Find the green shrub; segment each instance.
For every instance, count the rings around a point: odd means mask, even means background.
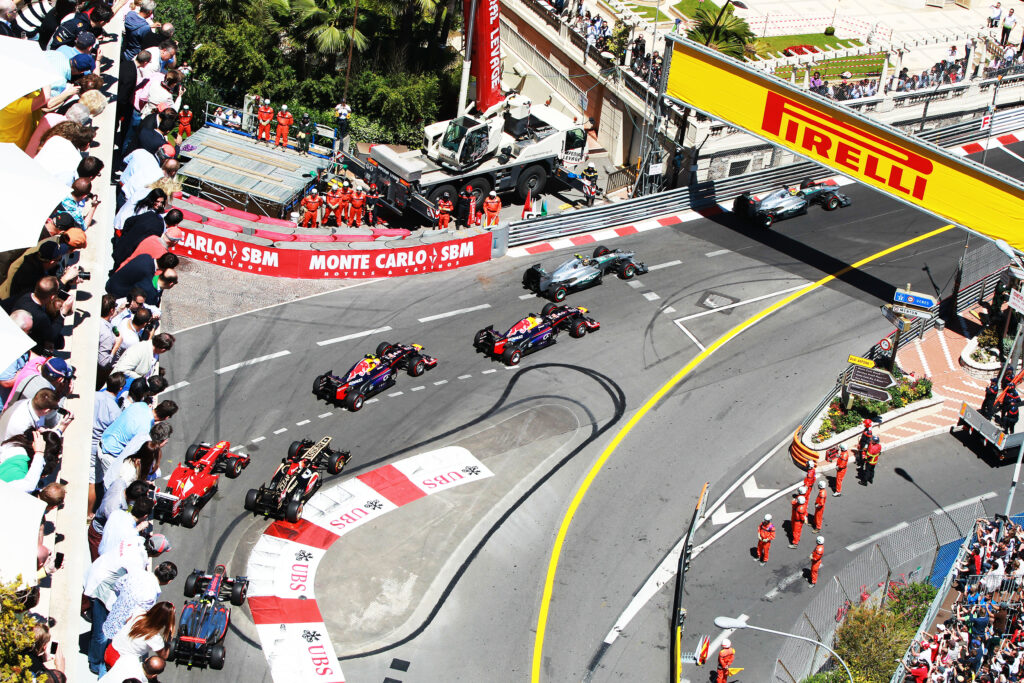
[[[833,36],[835,33],[835,28],[832,26],[827,26],[824,31],[824,35],[829,36]]]
[[[929,606],[937,594],[937,589],[928,582],[915,582],[893,590],[894,598],[887,603],[887,609],[900,615],[913,624],[919,624],[924,618]]]
[[[890,400],[886,402],[869,400],[854,396],[851,408],[847,411],[838,397],[833,400],[827,409],[821,425],[816,433],[812,437],[812,442],[819,443],[828,439],[833,435],[857,426],[867,419],[873,419],[890,410],[904,407],[910,403],[932,397],[933,382],[927,378],[911,381],[908,376],[898,378],[897,385],[888,389]]]
[[[836,632],[834,649],[846,662],[858,683],[889,683],[896,663],[902,657],[915,634],[919,624],[902,615],[890,610],[861,606],[853,606]]]

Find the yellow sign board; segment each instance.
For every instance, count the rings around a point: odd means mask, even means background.
[[[875,363],[873,360],[861,357],[850,355],[848,358],[848,363],[871,369],[875,367]]]
[[[1016,249],[1024,251],[1024,187],[1007,177],[951,155],[930,144],[909,138],[891,127],[873,121],[829,101],[747,67],[712,50],[688,40],[674,38],[665,94],[703,113],[737,127],[899,199],[987,237],[1004,239]]]

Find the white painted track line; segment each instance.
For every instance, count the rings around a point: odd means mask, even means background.
[[[423,323],[450,317],[462,314],[491,308],[491,304],[483,304],[476,306],[460,309],[418,319],[418,322]]]
[[[967,499],[933,511],[933,514],[938,515],[942,515],[950,511],[954,510],[992,498],[997,496],[996,492],[991,491],[984,494]]]
[[[183,388],[189,386],[190,383],[187,381],[182,381],[169,386],[160,394],[162,395],[173,391],[177,389]]]
[[[253,444],[258,443],[266,439],[262,436],[254,438],[249,442]]]
[[[287,431],[287,428],[281,428],[273,431],[273,434],[277,435]]]
[[[881,531],[855,543],[849,545],[845,547],[846,550],[852,552],[860,548],[870,544],[900,530],[908,527],[910,525],[905,521]]]
[[[290,351],[285,350],[274,353],[226,366],[215,370],[215,374],[221,374],[276,358],[290,355]]]
[[[706,257],[713,257],[729,253],[731,251],[728,249],[719,249],[721,250],[716,250],[705,254]]]
[[[647,292],[643,294],[644,298],[649,301],[654,301],[660,299],[660,296],[654,292]]]
[[[674,266],[681,265],[682,262],[679,260],[674,260],[665,263],[649,266],[648,269],[649,271],[653,271]]]
[[[336,343],[364,337],[375,334],[386,332],[392,329],[389,325],[384,327],[367,330],[317,342],[317,346],[324,346]]]
[[[689,339],[695,343],[702,352],[705,350],[705,346],[684,326],[680,320],[675,320],[674,322],[679,328]]]
[[[803,284],[745,300],[704,311],[679,318],[676,322],[683,321],[716,313],[743,305],[760,301],[766,299],[793,292],[806,287],[807,283]]]

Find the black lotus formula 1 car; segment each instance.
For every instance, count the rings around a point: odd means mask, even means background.
[[[549,303],[545,305],[540,316],[532,313],[523,318],[502,335],[491,324],[477,333],[474,339],[474,347],[480,352],[497,359],[510,366],[518,365],[522,356],[555,343],[560,331],[568,331],[572,338],[581,338],[589,332],[594,332],[600,329],[600,323],[587,315],[588,308]]]
[[[734,200],[733,212],[745,218],[752,219],[758,224],[766,228],[771,227],[776,221],[807,213],[808,207],[813,204],[819,204],[828,212],[851,204],[850,198],[839,191],[837,185],[815,182],[808,179],[801,182],[799,187],[785,187],[772,192],[760,199],[756,199],[749,192],[745,192]]]
[[[323,484],[322,470],[334,475],[341,473],[351,456],[349,452],[329,448],[331,437],[325,436],[317,442],[307,439],[293,442],[288,451],[269,482],[256,489],[250,489],[246,496],[244,506],[247,511],[295,523],[301,519],[304,504]]]
[[[424,353],[422,345],[414,344],[408,345],[383,342],[377,346],[375,354],[368,354],[343,375],[334,375],[330,370],[314,379],[313,392],[317,398],[354,412],[361,409],[366,399],[390,388],[395,385],[399,370],[405,370],[411,377],[418,377],[437,365],[437,359]]]
[[[224,602],[239,606],[244,602],[248,587],[248,579],[242,576],[228,577],[224,565],[218,565],[212,574],[207,574],[197,568],[185,579],[184,594],[186,598],[195,598],[185,603],[180,614],[177,630],[170,646],[168,660],[180,664],[184,663],[190,669],[195,666],[221,670],[225,664],[226,650],[222,643],[227,632],[230,621],[230,608]]]
[[[634,252],[618,250],[610,250],[602,245],[594,249],[592,258],[577,254],[549,273],[539,264],[532,266],[523,275],[523,286],[529,290],[558,302],[563,301],[570,292],[601,284],[605,275],[612,273],[617,274],[622,280],[629,280],[638,275],[647,273],[648,269],[645,264],[636,259]]]

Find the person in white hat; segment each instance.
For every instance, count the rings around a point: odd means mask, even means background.
[[[729,639],[724,639],[718,657],[718,664],[716,674],[716,683],[727,683],[730,672],[735,656],[735,652]]]
[[[270,144],[270,127],[274,117],[274,110],[270,105],[270,99],[264,99],[262,104],[257,111],[258,128],[257,141],[263,143]]]
[[[827,497],[826,487],[828,483],[823,479],[818,482],[818,491],[815,500],[815,508],[813,516],[813,526],[816,531],[820,531],[823,523],[823,516],[825,504]]]
[[[761,566],[765,565],[769,558],[770,546],[776,535],[775,528],[772,522],[772,514],[765,514],[763,520],[758,527],[757,560]]]
[[[496,192],[492,190],[485,201],[483,206],[485,214],[484,226],[497,226],[499,222],[499,214],[502,207],[502,203]]]
[[[803,495],[799,495],[792,503],[791,526],[791,541],[789,547],[794,549],[798,546],[802,531],[802,528],[807,519],[807,510],[806,499]]]
[[[824,539],[821,535],[816,538],[816,545],[809,558],[811,560],[810,577],[810,585],[816,585],[824,551]]]
[[[282,105],[280,110],[277,114],[277,123],[274,147],[280,146],[285,150],[288,146],[288,135],[289,127],[294,124],[294,117],[288,110],[288,105]]]

